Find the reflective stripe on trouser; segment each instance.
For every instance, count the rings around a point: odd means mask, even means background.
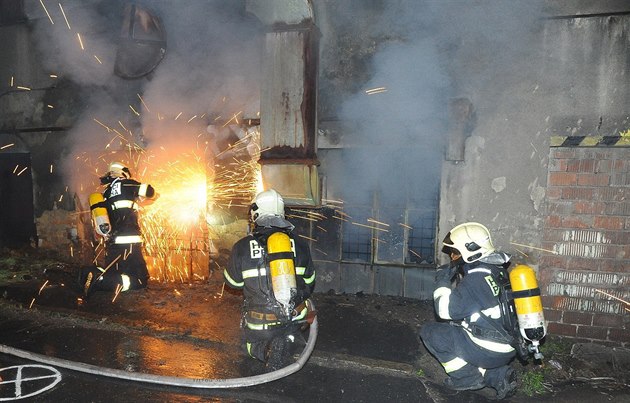
[[[471,379],[478,378],[481,374],[480,368],[496,368],[508,364],[514,356],[514,353],[501,353],[484,349],[470,340],[464,329],[446,322],[434,322],[423,325],[420,331],[420,335],[427,349],[444,367],[449,376],[458,379],[471,377]]]

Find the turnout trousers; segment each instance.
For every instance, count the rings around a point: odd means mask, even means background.
[[[433,322],[423,325],[420,331],[420,336],[428,351],[440,362],[448,376],[459,385],[473,385],[481,383],[486,386],[497,388],[506,375],[510,362],[515,356],[514,352],[507,353],[488,350],[474,343],[467,334],[466,330],[450,322]]]

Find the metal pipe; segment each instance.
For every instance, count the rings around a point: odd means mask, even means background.
[[[22,358],[71,370],[96,375],[133,381],[180,387],[204,389],[235,388],[252,386],[277,380],[290,375],[300,370],[305,364],[312,353],[316,342],[318,324],[316,316],[310,327],[308,340],[304,349],[296,362],[284,368],[268,373],[247,377],[224,379],[198,379],[175,377],[140,373],[102,367],[84,363],[67,360],[26,351],[0,344],[0,352]],[[316,305],[311,304],[314,310]]]

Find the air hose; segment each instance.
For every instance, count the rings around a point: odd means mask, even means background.
[[[309,336],[305,347],[295,363],[275,371],[263,374],[247,377],[224,379],[202,379],[186,378],[140,373],[108,368],[52,357],[23,350],[0,344],[0,353],[6,354],[38,362],[71,370],[95,375],[141,382],[171,386],[204,389],[235,388],[252,386],[270,382],[290,375],[298,371],[303,367],[313,351],[317,337],[317,316],[310,326]],[[315,306],[311,304],[314,311]]]

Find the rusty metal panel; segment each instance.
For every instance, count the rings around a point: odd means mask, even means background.
[[[261,115],[262,149],[278,146],[288,146],[294,148],[305,146],[305,122],[302,113],[302,104],[304,96],[304,72],[305,68],[304,51],[304,32],[274,32],[267,35],[265,48],[266,52],[263,58],[263,77],[265,77],[262,89]]]

